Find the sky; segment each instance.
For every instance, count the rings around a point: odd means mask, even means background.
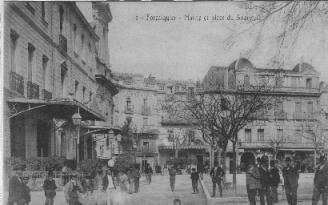
[[[111,69],[115,72],[125,72],[142,74],[146,76],[150,74],[160,79],[198,80],[202,79],[211,66],[227,66],[239,57],[247,55],[247,51],[255,46],[256,29],[252,29],[248,32],[237,38],[237,44],[231,48],[227,48],[227,41],[236,28],[241,30],[249,26],[249,21],[237,20],[237,15],[249,17],[253,14],[247,14],[240,6],[238,2],[184,2],[176,3],[154,2],[109,2],[113,18],[109,25],[109,46]],[[303,58],[305,62],[309,62],[321,75],[321,80],[328,82],[328,43],[327,39],[328,33],[328,25],[312,25],[312,28],[305,28],[303,34],[299,36],[299,43],[295,45],[295,52],[286,57],[288,61],[285,69],[292,69]],[[268,64],[277,46],[273,38],[277,29],[274,24],[265,29],[262,43],[249,58],[255,67],[268,68]],[[77,4],[88,21],[92,21],[91,2],[81,2]],[[171,21],[155,21],[156,17],[149,16],[173,16],[177,19]],[[223,16],[224,20],[211,20],[214,15]],[[188,21],[188,16],[201,16],[201,21],[197,18]],[[235,20],[227,20],[229,15]]]

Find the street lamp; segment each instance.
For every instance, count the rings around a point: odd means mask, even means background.
[[[120,145],[122,144],[120,144],[122,140],[122,135],[118,134],[116,137],[117,142],[118,142],[119,155],[120,157]]]
[[[77,131],[76,144],[76,150],[77,154],[76,152],[77,167],[78,167],[79,159],[79,148],[80,134],[80,130],[81,120],[82,118],[80,114],[79,113],[79,109],[78,107],[78,112],[73,114],[72,119],[73,123],[76,127]]]

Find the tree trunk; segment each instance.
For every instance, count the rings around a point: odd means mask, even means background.
[[[227,173],[226,168],[226,150],[225,149],[221,149],[221,162],[223,170]],[[224,177],[224,182],[228,181],[227,180],[227,174],[225,174]]]
[[[317,150],[315,148],[314,153],[314,169],[316,166],[317,154]]]
[[[233,142],[233,166],[232,164],[233,168],[232,166],[233,174],[233,186],[234,194],[236,197],[237,193],[236,180],[237,169],[236,171],[236,163],[237,159],[236,150],[236,144],[237,143]]]
[[[178,144],[176,139],[175,148],[175,157],[177,160],[178,156]]]

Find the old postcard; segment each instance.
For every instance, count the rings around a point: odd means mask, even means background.
[[[3,138],[3,186],[2,203],[10,205],[133,205],[169,205],[234,204],[327,205],[328,169],[327,155],[328,147],[328,3],[324,1],[269,1],[263,2],[241,1],[160,1],[83,1],[8,1],[3,3],[2,33],[3,45]]]

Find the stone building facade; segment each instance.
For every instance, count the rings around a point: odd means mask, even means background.
[[[99,56],[106,56],[106,50],[99,50],[99,41],[109,41],[103,35],[99,37],[98,29],[111,20],[100,21],[95,16],[93,24],[89,24],[74,2],[6,2],[4,12],[4,51],[4,93],[5,106],[4,117],[4,145],[6,157],[18,157],[22,158],[60,156],[70,159],[75,160],[77,156],[77,144],[79,144],[81,159],[94,157],[92,137],[86,137],[85,132],[89,132],[91,128],[86,127],[95,121],[103,121],[110,123],[111,112],[106,117],[105,110],[112,110],[101,106],[105,93],[99,95],[97,91],[101,85],[96,75],[103,72],[99,65]],[[79,113],[82,118],[81,131],[81,137],[77,140],[77,128],[72,122],[73,113]],[[100,9],[107,6],[110,17],[109,5],[98,6],[95,2],[93,9],[96,14]],[[109,98],[116,94],[115,87],[108,89],[112,93]],[[108,58],[104,64],[110,72]]]

